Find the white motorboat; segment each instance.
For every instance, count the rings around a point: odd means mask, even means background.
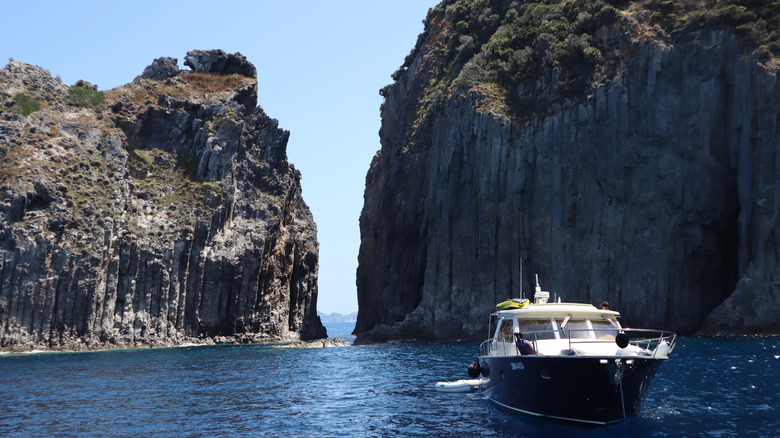
[[[480,345],[477,362],[468,367],[471,378],[483,376],[482,388],[489,400],[503,410],[564,421],[598,425],[613,423],[637,414],[648,385],[659,367],[674,349],[676,334],[668,331],[625,328],[618,323],[619,312],[597,308],[590,304],[548,302],[549,293],[541,290],[537,283],[534,303],[519,300],[512,306],[502,303],[500,308],[517,307],[498,311],[491,315],[489,338]]]

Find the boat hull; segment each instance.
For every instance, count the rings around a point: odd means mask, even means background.
[[[594,425],[603,425],[616,422],[637,414],[648,385],[664,359],[643,357],[545,356],[488,356],[480,358],[482,373],[488,380],[483,386],[487,398],[501,409],[510,412],[546,417],[550,419]]]

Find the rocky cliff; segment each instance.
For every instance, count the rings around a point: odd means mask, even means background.
[[[175,345],[187,342],[255,342],[326,337],[316,312],[318,255],[316,225],[301,196],[300,173],[286,160],[287,133],[257,105],[256,68],[239,54],[230,55],[220,51],[192,51],[184,58],[191,71],[180,71],[175,58],[159,58],[131,83],[102,93],[85,81],[69,87],[40,68],[12,60],[0,73],[0,339],[0,349],[84,349]]]
[[[673,329],[682,333],[733,334],[780,332],[779,242],[780,194],[780,85],[777,80],[777,35],[760,33],[778,25],[778,7],[767,2],[759,11],[713,2],[497,2],[445,1],[430,12],[417,45],[383,93],[381,145],[367,175],[357,278],[359,313],[356,329],[358,343],[400,338],[449,340],[484,338],[488,315],[499,301],[533,293],[533,274],[539,274],[543,288],[567,301],[598,303],[606,299],[623,314],[624,325]]]

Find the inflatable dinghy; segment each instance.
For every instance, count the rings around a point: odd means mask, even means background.
[[[479,389],[481,385],[481,379],[462,379],[452,382],[437,382],[435,385],[435,390],[441,392],[469,392],[476,389]]]

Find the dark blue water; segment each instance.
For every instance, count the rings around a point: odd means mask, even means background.
[[[451,394],[434,392],[433,386],[436,381],[466,378],[466,367],[474,358],[478,344],[389,343],[381,345],[310,349],[286,349],[263,346],[222,346],[63,354],[43,354],[0,357],[0,436],[182,436],[429,437],[642,436],[775,437],[780,429],[780,336],[729,340],[682,338],[672,356],[661,368],[649,390],[641,415],[616,425],[594,429],[555,424],[532,418],[502,414],[484,401],[479,393]],[[343,324],[328,325],[330,334],[345,338],[351,327]]]

